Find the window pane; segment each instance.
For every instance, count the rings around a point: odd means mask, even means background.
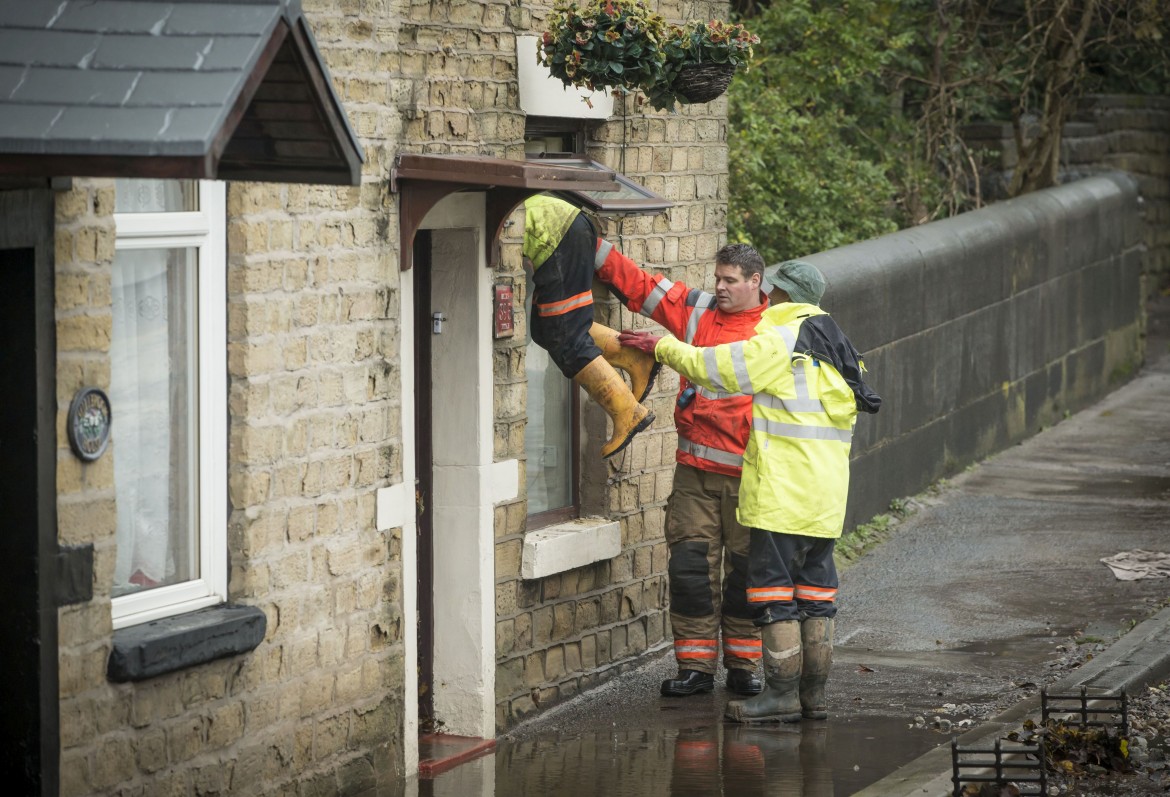
[[[571,400],[575,384],[563,375],[550,360],[546,350],[530,342],[526,354],[528,420],[525,433],[527,464],[527,485],[528,511],[529,515],[572,505],[572,470]]]
[[[112,276],[111,406],[117,516],[117,555],[113,596],[198,578],[198,530],[195,499],[197,485],[196,420],[196,249],[118,250]]]
[[[115,213],[180,212],[198,210],[197,191],[197,182],[189,180],[169,180],[127,178],[115,180]]]

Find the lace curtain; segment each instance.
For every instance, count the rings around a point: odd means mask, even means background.
[[[113,596],[180,582],[196,577],[197,518],[193,498],[197,470],[195,444],[196,331],[194,326],[196,250],[184,248],[119,249],[112,270],[111,408],[115,490],[117,506],[117,551]],[[146,212],[183,209],[182,184],[175,181],[118,181],[132,183],[118,192],[118,212]]]

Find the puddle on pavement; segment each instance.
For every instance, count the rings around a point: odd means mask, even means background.
[[[992,490],[1004,495],[1016,495],[1049,499],[1073,495],[1078,500],[1092,499],[1165,501],[1170,499],[1170,477],[1134,474],[1120,475],[1114,472],[1105,473],[1091,479],[1079,473],[1043,472],[1041,478],[1021,479],[1016,472],[992,470],[972,477],[969,484],[981,491]]]
[[[1122,477],[1087,480],[1077,483],[1076,490],[1079,495],[1110,498],[1119,498],[1126,497],[1161,500],[1170,499],[1170,478],[1162,476],[1131,475]]]
[[[574,733],[565,731],[519,742],[502,741],[494,753],[417,784],[418,797],[686,797],[840,797],[854,793],[950,738],[930,731],[909,728],[903,718],[865,717],[785,725],[740,726],[722,722],[685,727],[654,727],[649,729]]]

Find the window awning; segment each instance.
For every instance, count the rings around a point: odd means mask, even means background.
[[[399,192],[400,248],[400,264],[403,271],[411,267],[415,234],[428,211],[448,194],[465,190],[487,191],[487,258],[489,267],[493,266],[492,255],[504,222],[516,207],[528,197],[543,192],[553,193],[576,205],[594,210],[626,210],[632,186],[663,202],[655,211],[670,207],[672,203],[642,189],[623,176],[595,162],[570,159],[559,162],[538,159],[521,161],[473,156],[401,154],[396,159],[392,174],[392,190]],[[608,209],[600,198],[609,193],[622,198],[614,207]]]
[[[602,192],[584,190],[555,192],[567,200],[601,214],[611,213],[632,214],[655,214],[673,206],[673,202],[641,185],[622,174],[584,156],[554,156],[535,157],[540,163],[610,173],[619,184],[619,190]]]
[[[65,0],[51,3],[0,0],[0,176],[82,176],[216,179],[357,185],[360,181],[361,147],[347,120],[297,0],[158,0]]]

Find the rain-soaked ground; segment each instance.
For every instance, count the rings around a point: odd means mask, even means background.
[[[837,717],[827,722],[805,721],[799,724],[742,726],[722,721],[721,712],[729,694],[720,687],[712,694],[669,700],[657,696],[658,682],[674,665],[663,659],[622,677],[621,682],[593,691],[586,700],[500,739],[495,753],[419,783],[419,797],[500,797],[515,795],[559,795],[563,797],[709,797],[715,796],[828,797],[851,794],[947,739],[923,729],[911,730],[905,717],[886,715]]]
[[[414,780],[377,791],[377,797],[654,797],[844,797],[873,784],[923,754],[1027,698],[1097,652],[1168,602],[1167,579],[1118,580],[1100,559],[1128,550],[1170,551],[1170,357],[1162,356],[1135,380],[1097,404],[908,503],[914,509],[885,540],[842,573],[835,657],[829,685],[830,720],[789,725],[741,727],[721,721],[727,691],[681,699],[661,699],[657,685],[674,672],[673,658],[666,654],[514,729],[498,740],[496,751],[427,780]]]

